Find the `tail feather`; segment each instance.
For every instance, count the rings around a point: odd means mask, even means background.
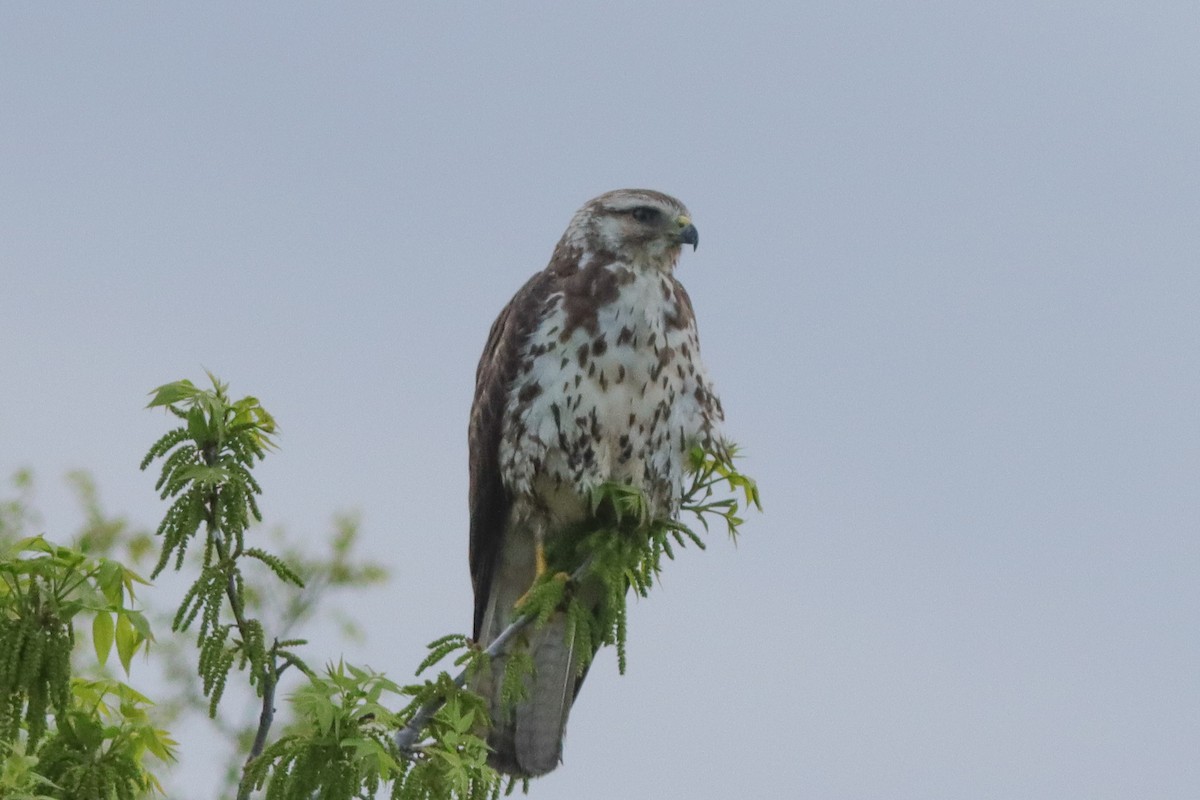
[[[574,699],[576,685],[574,647],[566,639],[566,617],[560,613],[553,617],[531,637],[530,645],[533,657],[534,669],[528,699],[518,704],[515,717],[516,726],[515,747],[518,761],[531,774],[542,774],[555,768],[561,760],[567,719]]]
[[[550,772],[561,762],[563,740],[569,713],[578,686],[577,657],[571,642],[566,640],[566,617],[558,612],[529,636],[528,644],[517,645],[530,648],[534,671],[526,679],[527,696],[510,709],[503,708],[499,695],[507,657],[494,658],[490,677],[476,689],[485,691],[490,700],[491,727],[487,742],[492,751],[488,762],[497,770],[509,774],[532,777]]]

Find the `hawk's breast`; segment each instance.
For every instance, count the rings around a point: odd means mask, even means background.
[[[687,449],[714,436],[722,414],[699,359],[698,340],[689,302],[678,283],[666,273],[643,274],[617,263],[592,269],[607,269],[616,288],[608,302],[556,293],[546,299],[545,314],[523,347],[520,370],[508,396],[500,448],[500,466],[505,488],[517,495],[536,495],[559,506],[563,493],[578,499],[604,481],[628,482],[644,490],[656,515],[673,514],[678,508]]]

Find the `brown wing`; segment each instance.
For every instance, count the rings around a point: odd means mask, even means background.
[[[469,489],[470,523],[469,559],[475,602],[473,636],[477,641],[488,601],[496,562],[503,545],[511,498],[501,475],[499,453],[504,419],[511,388],[518,375],[521,352],[530,335],[545,313],[545,299],[551,290],[553,277],[544,271],[532,277],[512,299],[493,324],[477,370],[475,395],[469,425]]]

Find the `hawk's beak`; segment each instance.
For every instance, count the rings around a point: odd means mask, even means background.
[[[680,227],[678,234],[678,239],[681,244],[692,244],[694,251],[698,246],[698,232],[696,228],[692,223],[689,217],[682,215],[677,218],[677,223]]]

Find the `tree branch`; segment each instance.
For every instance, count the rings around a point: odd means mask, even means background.
[[[263,752],[274,718],[275,709],[274,704],[279,672],[275,649],[278,645],[277,638],[269,654],[270,664],[264,664],[258,677],[262,691],[262,705],[259,718],[259,725],[250,751],[243,765],[243,774],[238,786],[237,800],[249,800],[252,789],[251,783],[246,776],[246,767]],[[220,561],[232,565],[240,553],[231,553],[229,545],[218,522],[218,488],[210,494],[207,509],[207,532]],[[238,591],[233,569],[227,577],[225,592],[244,646],[248,646],[252,635],[244,610],[243,599]],[[216,452],[205,451],[204,458],[211,466],[216,460]]]

